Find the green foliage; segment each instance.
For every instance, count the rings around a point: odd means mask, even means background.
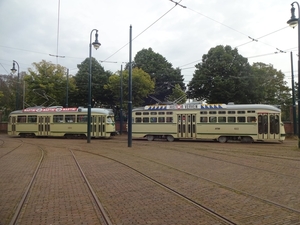
[[[108,89],[104,89],[104,87],[108,82],[108,80],[111,75],[111,73],[105,70],[95,58],[92,58],[91,82],[92,99],[92,103],[96,103],[91,106],[94,107],[108,107],[115,104],[112,101],[112,92]],[[82,63],[77,66],[79,70],[74,77],[77,89],[77,92],[71,96],[72,102],[77,106],[83,106],[87,107],[88,99],[88,93],[89,71],[89,62],[91,61],[87,57]]]
[[[172,92],[168,97],[168,101],[173,102],[178,104],[182,104],[186,102],[187,100],[186,94],[181,88],[179,84],[174,84],[176,85],[172,88]]]
[[[259,97],[258,103],[263,103],[273,105],[278,105],[280,106],[285,118],[285,120],[289,119],[288,117],[290,109],[289,109],[292,102],[291,89],[287,86],[287,82],[284,79],[284,74],[280,71],[275,70],[272,65],[268,65],[263,63],[254,63],[252,66],[252,75],[257,81],[257,87],[256,91]]]
[[[154,81],[152,80],[151,79],[150,75],[143,71],[142,69],[135,68],[133,69],[132,70],[132,104],[135,108],[135,106],[140,106],[144,104],[144,100],[149,94],[153,93],[154,89]],[[104,88],[112,91],[116,105],[119,105],[120,100],[121,96],[120,79],[120,74],[115,74],[109,77],[109,81],[108,83]],[[123,97],[123,105],[122,107],[126,109],[127,107],[127,103],[129,99],[129,92],[128,88],[129,80],[129,72],[130,71],[126,70],[122,72],[122,77],[123,77],[122,81]]]
[[[198,100],[210,103],[226,103],[230,102],[241,103],[255,103],[257,100],[255,91],[253,91],[256,85],[250,75],[251,73],[251,68],[246,58],[239,55],[237,49],[233,49],[229,46],[221,46],[221,45],[209,50],[208,54],[203,55],[202,59],[202,63],[195,65],[196,69],[193,77],[189,85],[189,96]]]
[[[161,55],[158,53],[156,53],[150,48],[146,49],[143,49],[136,54],[134,61],[133,68],[140,68],[151,76],[151,79],[155,81],[155,90],[152,96],[160,100],[161,101],[165,101],[167,97],[172,93],[172,89],[167,89],[166,83],[170,83],[170,81],[172,85],[180,84],[179,85],[181,89],[185,90],[185,86],[183,81],[183,77],[179,68],[174,69],[170,63]],[[146,104],[156,103],[150,98],[145,99]]]
[[[33,63],[34,69],[30,68],[28,73],[24,78],[26,85],[26,97],[25,101],[28,106],[32,106],[39,105],[43,106],[60,105],[65,105],[66,99],[66,90],[67,84],[66,69],[60,65],[53,64],[53,63],[43,60],[38,63]],[[75,89],[74,83],[71,78],[71,80],[69,83],[69,88],[71,91]]]

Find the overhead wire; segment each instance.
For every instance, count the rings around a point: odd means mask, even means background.
[[[145,29],[132,39],[132,41],[139,37],[141,35],[147,30],[160,20],[171,11],[183,0],[180,0],[178,3],[165,13],[156,20],[151,24],[147,27]],[[105,61],[109,59],[120,51],[130,43],[128,42],[115,52],[104,60],[102,61]],[[174,2],[173,0],[172,2]]]

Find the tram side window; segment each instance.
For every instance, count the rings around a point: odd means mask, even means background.
[[[149,115],[149,112],[143,112],[143,115]]]
[[[207,121],[207,117],[200,117],[200,122],[205,123],[207,123],[208,119]]]
[[[217,121],[217,117],[213,116],[209,117],[209,122],[212,123],[216,123]]]
[[[166,112],[167,115],[172,115],[174,113],[172,112]]]
[[[141,117],[136,117],[135,122],[137,123],[141,123],[142,119],[141,121]]]
[[[221,123],[226,123],[226,117],[218,117],[218,122]]]
[[[158,112],[158,115],[164,115],[166,113],[164,112]]]
[[[158,117],[158,122],[160,123],[164,123],[165,121],[165,117]]]
[[[200,111],[200,114],[207,114],[207,111]]]
[[[28,116],[28,123],[36,123],[37,121],[37,116]]]
[[[237,121],[240,123],[245,123],[246,121],[245,117],[237,117]]]
[[[157,117],[151,117],[150,120],[151,123],[156,123],[157,121]]]
[[[253,123],[256,122],[256,117],[252,116],[248,116],[247,119],[248,124],[249,123]]]
[[[141,115],[141,112],[135,112],[135,115]]]
[[[235,111],[228,111],[228,114],[235,114]]]
[[[75,115],[65,115],[65,121],[68,123],[74,123],[75,121]]]
[[[54,115],[53,118],[53,123],[63,123],[64,122],[63,115]]]
[[[85,114],[81,115],[77,115],[77,123],[86,123],[87,121],[87,115],[83,115]]]
[[[157,115],[157,112],[151,112],[150,115]]]
[[[26,116],[18,116],[17,118],[17,122],[20,123],[26,123]]]
[[[236,117],[228,117],[228,123],[235,123],[236,121]]]
[[[143,123],[149,123],[149,117],[144,117],[143,119]]]
[[[173,117],[166,117],[166,122],[168,123],[172,123],[173,121]]]

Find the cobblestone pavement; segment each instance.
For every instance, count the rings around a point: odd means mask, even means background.
[[[289,224],[300,224],[300,155],[296,140],[286,140],[283,144],[275,143],[255,143],[251,144],[184,141],[177,142],[155,141],[151,142],[134,140],[129,148],[126,135],[114,137],[109,140],[92,140],[90,144],[84,140],[54,139],[32,138],[34,139],[10,138],[5,135],[0,135],[0,225],[4,225],[9,223],[31,179],[43,151],[45,156],[18,220],[18,224],[102,224],[101,216],[97,209],[85,182],[81,176],[72,155],[72,150],[113,224],[226,224],[215,217],[209,215],[187,200],[171,192],[167,187],[223,216],[237,224]]]

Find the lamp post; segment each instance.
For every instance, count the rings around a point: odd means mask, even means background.
[[[91,139],[91,80],[92,74],[91,76],[92,62],[92,53],[91,55],[92,49],[92,44],[97,51],[101,44],[99,43],[98,38],[98,31],[97,29],[93,29],[90,34],[89,54],[89,71],[88,88],[88,112],[87,129],[87,143],[90,143]],[[93,31],[96,31],[95,37],[95,41],[92,43],[92,35]]]
[[[297,98],[298,106],[298,148],[300,148],[300,89],[299,91],[300,83],[300,63],[299,59],[300,55],[300,25],[299,27],[300,21],[300,10],[299,3],[295,1],[290,5],[292,6],[291,11],[291,18],[286,22],[293,28],[295,28],[297,25],[298,23],[298,100]],[[297,4],[298,8],[298,18],[295,17],[295,11],[294,4]]]
[[[19,65],[14,59],[13,62],[13,68],[11,70],[13,74],[17,71],[15,68],[15,64],[17,64],[18,68],[18,75],[17,80],[16,95],[16,110],[20,109],[19,108],[18,104],[19,98],[18,99],[19,95],[19,71],[20,73]]]

